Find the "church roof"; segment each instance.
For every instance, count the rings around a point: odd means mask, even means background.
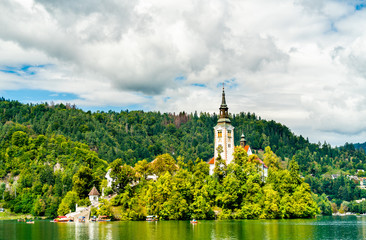
[[[245,145],[244,148],[247,153],[249,149],[249,145]]]
[[[95,187],[94,185],[91,191],[90,190],[89,196],[96,195],[100,195],[98,191]]]
[[[213,157],[206,163],[211,164],[215,164],[215,157]],[[261,165],[262,165],[266,168],[268,168],[262,160],[258,157],[257,159]],[[247,153],[248,151],[250,146],[248,145],[247,144],[244,148]]]
[[[268,168],[260,158],[257,158],[257,159],[261,165],[262,164],[265,168]]]

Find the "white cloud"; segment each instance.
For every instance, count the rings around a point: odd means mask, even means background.
[[[10,66],[33,65],[47,65],[42,68],[38,68],[35,75],[17,75],[0,72],[0,90],[28,88],[75,94],[80,98],[74,102],[80,106],[118,106],[139,105],[146,110],[216,112],[219,104],[221,91],[217,87],[220,82],[231,80],[227,93],[230,112],[250,111],[267,119],[274,119],[281,122],[314,141],[326,140],[339,145],[346,141],[365,141],[366,125],[363,121],[366,109],[364,96],[366,72],[364,68],[366,61],[366,35],[363,30],[366,26],[366,9],[356,10],[355,6],[360,1],[332,0],[227,1],[215,0],[210,2],[185,0],[178,3],[166,0],[146,1],[96,1],[2,0],[0,4],[0,53],[0,71]],[[185,80],[175,80],[178,76]]]

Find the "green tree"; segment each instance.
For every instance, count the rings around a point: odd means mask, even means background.
[[[332,215],[332,209],[331,202],[330,202],[325,194],[323,194],[319,196],[315,194],[314,193],[313,197],[319,207],[320,210],[322,215],[328,215],[328,216]]]
[[[148,162],[147,163],[146,159],[142,159],[144,160],[138,161],[135,165],[135,169],[136,171],[140,176],[141,177],[146,179],[147,175],[149,174],[151,170],[150,171],[150,166]]]
[[[264,192],[262,200],[263,200],[262,207],[263,211],[261,215],[260,214],[260,218],[264,218],[268,219],[268,218],[272,219],[277,218],[280,216],[280,197],[277,191],[274,190],[271,185],[268,185],[264,188],[263,192]]]
[[[4,200],[4,195],[6,188],[6,187],[5,183],[1,183],[0,186],[0,195],[2,196],[2,200]]]
[[[95,184],[98,188],[98,183],[94,178],[92,169],[88,167],[82,166],[79,170],[73,177],[72,179],[73,183],[73,191],[77,193],[80,198],[86,198],[91,190]]]
[[[268,146],[266,147],[265,148],[264,159],[263,161],[266,165],[268,167],[272,167],[279,168],[279,164],[280,160],[271,149],[271,148],[272,147]]]
[[[164,154],[156,157],[154,161],[152,161],[150,166],[153,173],[159,176],[163,174],[168,171],[171,174],[177,170],[178,170],[178,165],[177,167],[176,162],[173,157],[169,154]]]
[[[111,203],[108,201],[104,199],[100,201],[101,203],[101,205],[97,211],[97,214],[101,216],[111,216],[113,215],[111,209]]]
[[[134,169],[130,166],[126,164],[125,163],[122,167],[122,161],[121,159],[117,159],[112,163],[110,164],[111,168],[111,178],[114,180],[112,184],[112,187],[115,192],[122,193],[125,189],[126,186],[131,183],[135,180],[136,173]]]
[[[218,153],[218,157],[215,159],[215,163],[214,174],[221,182],[224,177],[225,177],[227,168],[226,162],[225,160],[221,158],[221,154],[223,151],[223,149],[221,145],[220,144],[217,148]]]
[[[75,211],[75,207],[77,202],[78,202],[79,198],[77,193],[73,191],[69,191],[62,200],[57,211],[58,215],[62,216],[70,212]]]
[[[311,218],[320,213],[320,210],[317,205],[315,201],[313,201],[309,185],[306,183],[302,183],[302,184],[298,186],[296,190],[293,194],[293,198],[294,200],[293,205],[295,216],[293,217],[302,218]]]
[[[19,147],[24,147],[22,146],[27,145],[28,141],[28,138],[27,133],[26,133],[22,131],[17,131],[13,133],[11,143],[12,141],[12,145]]]
[[[38,198],[33,206],[32,214],[36,216],[44,216],[45,214],[46,209],[46,205],[45,201],[41,198]]]

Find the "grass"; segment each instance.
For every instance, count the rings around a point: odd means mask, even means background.
[[[29,214],[16,214],[11,212],[7,210],[4,211],[6,212],[0,212],[0,220],[13,220],[23,218],[33,218],[33,216]]]

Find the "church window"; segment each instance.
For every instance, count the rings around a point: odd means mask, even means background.
[[[231,130],[228,130],[228,138],[231,138]]]
[[[222,130],[219,130],[218,133],[218,138],[222,138]]]

